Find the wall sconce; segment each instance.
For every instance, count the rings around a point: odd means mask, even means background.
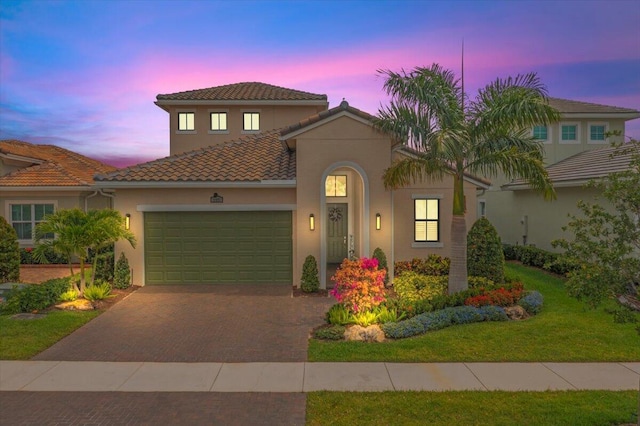
[[[309,229],[312,231],[316,230],[315,229],[315,218],[313,214],[310,214],[309,217]]]
[[[381,217],[380,213],[376,213],[376,230],[380,230],[381,228]]]
[[[125,216],[125,228],[126,230],[130,230],[130,223],[131,215],[127,213]]]

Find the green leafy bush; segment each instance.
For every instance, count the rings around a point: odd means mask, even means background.
[[[6,314],[22,312],[31,312],[43,310],[58,302],[62,294],[69,290],[70,286],[69,277],[65,278],[53,279],[38,285],[28,285],[20,288],[16,286],[11,290],[7,296],[5,303],[0,305],[1,312]]]
[[[312,255],[308,255],[305,260],[303,266],[303,270],[301,280],[301,288],[303,292],[309,293],[318,291],[319,287],[318,268],[316,258]]]
[[[109,246],[104,248],[93,254],[89,260],[90,261],[94,260],[91,258],[95,257],[95,263],[96,267],[95,272],[95,279],[110,282],[114,282],[114,271],[115,267],[114,254],[114,248],[113,244]]]
[[[493,289],[497,288],[498,284],[488,278],[476,276],[468,276],[468,285],[470,289],[484,288],[485,289]]]
[[[377,320],[380,324],[391,322],[398,322],[406,317],[406,313],[404,312],[399,313],[397,308],[390,308],[386,306],[379,306],[377,309]]]
[[[468,275],[483,277],[491,280],[496,283],[502,283],[504,280],[504,264],[505,262],[501,240],[496,229],[486,217],[480,217],[474,224],[469,231],[467,238],[467,267]]]
[[[61,294],[59,300],[62,302],[68,302],[73,301],[77,299],[79,295],[76,289],[71,289]]]
[[[131,273],[128,261],[125,255],[121,252],[118,260],[116,263],[114,275],[114,287],[118,289],[125,289],[131,286]]]
[[[353,314],[353,323],[354,323],[363,327],[367,327],[374,324],[378,321],[378,313],[374,310],[370,311],[361,311]]]
[[[410,261],[397,261],[394,265],[394,272],[395,276],[398,276],[405,272],[410,271],[424,275],[433,275],[440,276],[449,274],[450,263],[450,259],[445,257],[445,258],[435,254],[431,254],[426,258],[415,258]]]
[[[68,264],[68,259],[64,255],[57,253],[49,247],[43,247],[43,253],[44,259],[40,261],[34,257],[34,249],[30,247],[25,248],[20,248],[20,263],[23,264]]]
[[[430,300],[434,297],[446,293],[448,280],[448,276],[438,276],[424,275],[411,271],[406,271],[394,279],[393,285],[398,297],[409,301],[424,300]]]
[[[531,291],[519,300],[518,303],[528,313],[532,315],[538,314],[542,310],[543,302],[543,296],[537,291]]]
[[[84,298],[90,301],[102,300],[110,297],[114,297],[116,295],[111,295],[111,287],[109,283],[103,282],[97,282],[92,285],[86,287],[84,294]]]
[[[372,259],[373,258],[378,260],[378,267],[379,269],[383,269],[385,270],[385,274],[384,283],[387,284],[388,282],[388,275],[389,277],[388,268],[388,264],[387,260],[386,255],[382,249],[378,247],[373,251]]]
[[[19,281],[20,275],[20,261],[19,246],[16,232],[4,217],[0,216],[0,282],[15,282]]]
[[[326,315],[326,319],[329,324],[336,325],[345,325],[349,324],[353,322],[352,313],[342,304],[338,303],[333,305],[328,311]]]
[[[344,337],[345,327],[341,325],[334,325],[330,327],[326,327],[318,329],[314,332],[314,337],[318,339],[329,340],[342,340]]]

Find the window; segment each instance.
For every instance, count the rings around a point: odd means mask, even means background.
[[[195,130],[195,113],[191,112],[179,112],[178,115],[178,130],[183,131],[191,131]]]
[[[560,127],[560,141],[564,143],[577,143],[579,140],[579,129],[577,123],[563,123]]]
[[[478,216],[481,217],[486,217],[486,200],[479,200],[478,203]]]
[[[331,197],[347,197],[347,175],[331,175],[327,177],[325,184],[326,196]]]
[[[538,140],[546,141],[548,138],[548,130],[547,126],[535,126],[533,129],[533,137]]]
[[[589,123],[589,143],[605,143],[607,128],[606,123]]]
[[[212,112],[210,115],[210,130],[215,131],[227,131],[227,112]]]
[[[417,242],[439,242],[439,199],[414,199],[414,240]]]
[[[260,127],[260,114],[257,112],[245,112],[243,115],[243,130],[248,131],[259,131]]]
[[[33,240],[34,231],[37,224],[43,221],[45,215],[54,213],[54,204],[11,204],[11,223],[17,234],[19,240]],[[45,238],[53,238],[53,235],[46,235]]]

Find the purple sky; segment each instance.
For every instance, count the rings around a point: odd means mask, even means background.
[[[129,165],[169,155],[168,114],[153,104],[156,95],[246,81],[257,81],[328,95],[331,108],[345,98],[352,105],[375,115],[384,97],[379,69],[401,70],[438,63],[459,73],[461,42],[465,42],[465,82],[469,95],[495,78],[535,71],[547,86],[551,96],[640,109],[640,0],[578,1],[288,1],[64,1],[3,1],[0,10],[0,138],[59,145],[117,166]],[[640,139],[640,119],[627,123],[627,135]]]

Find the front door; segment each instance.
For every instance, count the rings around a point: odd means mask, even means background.
[[[348,257],[348,204],[341,203],[339,204],[327,204],[327,236],[328,244],[327,263],[341,263],[344,259]]]

